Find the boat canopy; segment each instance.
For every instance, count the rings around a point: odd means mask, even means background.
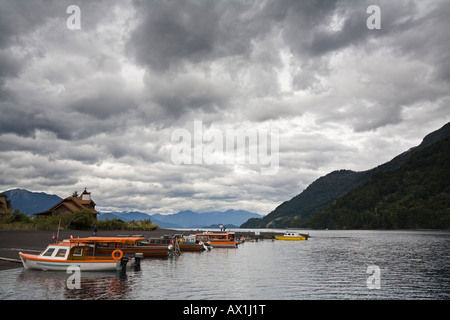
[[[116,243],[133,244],[139,241],[145,241],[146,239],[142,237],[92,237],[89,237],[85,238],[75,238],[69,239],[70,244],[75,243]]]

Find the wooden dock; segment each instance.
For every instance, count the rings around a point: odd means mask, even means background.
[[[0,260],[4,261],[11,262],[21,263],[21,260],[17,259],[10,258],[0,257]]]

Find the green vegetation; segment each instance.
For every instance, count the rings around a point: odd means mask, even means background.
[[[400,168],[390,171],[374,173],[366,185],[354,189],[345,195],[337,199],[323,210],[312,217],[310,222],[313,228],[350,229],[450,229],[450,137],[428,147],[412,155]]]
[[[125,222],[119,219],[107,220],[109,219],[101,221],[97,221],[97,225],[99,229],[106,230],[155,230],[159,229],[158,225],[152,223],[150,219],[145,220]]]
[[[347,192],[356,187],[361,185],[369,179],[370,175],[368,172],[356,172],[349,170],[339,170],[330,173],[316,180],[301,193],[292,199],[281,204],[273,211],[266,216],[260,219],[250,219],[240,227],[245,228],[283,228],[288,226],[301,227],[306,227],[311,216],[323,209],[331,202],[338,197],[343,195]]]
[[[0,228],[5,229],[35,229],[32,225],[32,218],[22,213],[21,213],[17,210],[13,211],[15,212],[10,211],[10,212],[4,215],[0,216]]]
[[[14,212],[10,212],[6,215],[0,216],[0,228],[5,229],[19,229],[42,230],[54,230],[58,228],[76,230],[92,230],[95,224],[99,230],[154,230],[160,228],[149,220],[125,222],[121,220],[117,219],[100,221],[95,218],[91,211],[85,210],[81,210],[68,214],[56,214],[46,217],[35,217],[26,215],[16,210]]]
[[[321,177],[315,181],[299,194],[290,200],[283,203],[274,210],[262,218],[253,218],[242,224],[241,228],[363,228],[367,229],[376,228],[392,229],[403,228],[449,228],[448,218],[449,198],[448,182],[450,178],[448,174],[448,150],[442,152],[436,145],[450,136],[450,122],[439,129],[431,133],[425,137],[420,145],[400,154],[390,161],[367,171],[358,172],[347,170],[338,170]],[[415,169],[407,169],[415,162]],[[406,161],[410,164],[404,168]],[[439,151],[440,155],[432,156]]]

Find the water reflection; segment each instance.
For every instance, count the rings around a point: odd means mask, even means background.
[[[16,285],[20,288],[28,288],[28,291],[33,291],[31,299],[71,299],[94,300],[101,300],[105,299],[109,300],[124,299],[131,293],[138,271],[133,271],[126,274],[119,272],[81,272],[80,283],[79,289],[71,289],[68,285],[68,280],[71,275],[64,272],[33,270],[22,270],[17,278]],[[28,297],[22,297],[27,299]]]
[[[64,293],[64,298],[69,299],[98,300],[106,299],[110,300],[125,299],[133,288],[133,278],[125,274],[115,273],[117,274],[100,276],[96,275],[82,276],[80,289],[69,289],[66,285]]]
[[[115,272],[81,272],[81,289],[69,289],[66,282],[71,275],[64,272],[26,270],[20,269],[0,271],[0,299],[112,299],[243,299],[247,300],[260,299],[420,299],[450,299],[450,232],[414,232],[344,231],[340,232],[316,231],[308,241],[290,242],[268,240],[243,244],[237,249],[215,249],[204,252],[186,252],[181,255],[162,259],[143,259],[140,271],[128,270],[125,276]],[[381,290],[370,290],[367,286],[367,268],[370,264],[379,266],[381,273]]]

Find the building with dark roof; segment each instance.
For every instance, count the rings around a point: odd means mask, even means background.
[[[48,216],[52,215],[56,213],[62,213],[62,214],[75,212],[79,210],[85,209],[92,212],[96,218],[99,212],[95,210],[95,206],[96,206],[95,202],[91,198],[91,193],[85,189],[81,195],[77,197],[72,196],[64,199],[52,207],[43,212],[35,214],[38,216]]]
[[[6,200],[6,196],[0,195],[0,215],[4,215],[8,213],[7,203]]]

